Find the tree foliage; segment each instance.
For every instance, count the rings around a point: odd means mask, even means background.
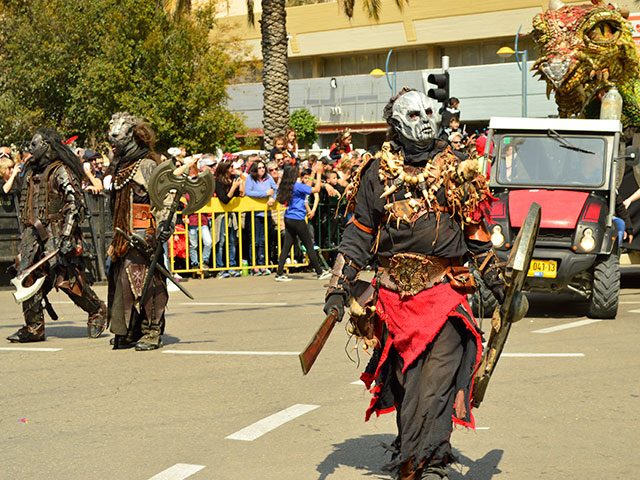
[[[318,136],[317,132],[318,120],[309,110],[303,108],[295,111],[290,116],[290,125],[292,129],[296,131],[297,137],[299,144],[305,145],[309,147],[317,140]]]
[[[47,126],[59,129],[65,135],[80,135],[80,142],[103,140],[112,113],[125,110],[149,120],[155,129],[160,149],[183,143],[190,151],[209,151],[214,147],[234,144],[234,135],[244,130],[243,122],[228,110],[226,90],[228,80],[238,68],[240,57],[239,47],[215,23],[213,6],[194,11],[188,16],[169,15],[163,8],[161,1],[133,0],[4,0],[0,18],[0,139],[13,142],[25,141],[38,127]]]

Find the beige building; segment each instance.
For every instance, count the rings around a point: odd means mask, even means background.
[[[392,84],[395,71],[397,88],[408,85],[426,92],[431,86],[426,81],[426,74],[441,68],[441,57],[448,56],[450,60],[451,95],[461,99],[461,119],[476,128],[493,115],[521,115],[523,99],[522,75],[515,64],[515,58],[503,59],[495,52],[504,45],[514,47],[516,32],[529,33],[533,16],[547,9],[548,0],[501,0],[436,2],[431,0],[412,0],[402,9],[398,9],[394,0],[381,0],[381,14],[378,21],[369,18],[362,9],[362,3],[357,0],[352,20],[348,19],[336,1],[317,1],[291,0],[288,4],[307,3],[287,8],[287,30],[289,37],[289,61],[291,109],[308,108],[321,120],[321,131],[332,134],[348,126],[366,136],[382,129],[381,113],[391,91],[384,78],[375,78],[369,75],[374,68],[385,70],[387,56],[390,50],[388,70]],[[260,59],[260,1],[256,0],[256,27],[248,26],[245,0],[222,0],[219,21],[232,25],[234,30],[245,42],[254,58]],[[259,134],[261,127],[261,83],[234,85],[230,90],[232,108],[245,113],[249,127]],[[555,103],[546,99],[544,84],[528,75],[526,100],[530,116],[544,116],[555,113]],[[529,63],[537,57],[530,37],[519,37],[518,50],[527,50]],[[360,139],[364,145],[379,139],[379,134],[371,138]],[[623,5],[633,8],[633,2],[618,2]]]

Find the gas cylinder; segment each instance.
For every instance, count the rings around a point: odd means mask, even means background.
[[[601,103],[600,119],[620,120],[621,118],[623,101],[621,96],[616,87],[610,88],[604,96]]]

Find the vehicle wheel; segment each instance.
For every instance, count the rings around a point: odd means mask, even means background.
[[[620,284],[619,255],[613,252],[610,255],[598,257],[594,266],[592,292],[591,294],[588,312],[588,316],[592,318],[609,319],[615,318],[617,313],[618,307]]]
[[[470,266],[470,270],[474,277],[477,287],[475,292],[469,296],[468,300],[474,316],[484,318],[492,316],[494,310],[498,303],[491,291],[487,288],[476,267],[472,263]]]

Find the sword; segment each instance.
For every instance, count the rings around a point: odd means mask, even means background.
[[[144,239],[137,234],[129,235],[118,227],[116,227],[116,231],[122,235],[126,239],[130,246],[142,254],[147,261],[151,261],[151,255],[150,247]],[[176,281],[172,274],[160,263],[156,263],[155,267],[162,275],[173,283],[187,296],[193,300],[194,298],[180,283]]]
[[[299,354],[299,358],[304,376],[309,372],[332,331],[337,321],[338,316],[338,312],[336,309],[332,309],[330,313],[326,317],[319,328],[316,332],[303,352]]]

